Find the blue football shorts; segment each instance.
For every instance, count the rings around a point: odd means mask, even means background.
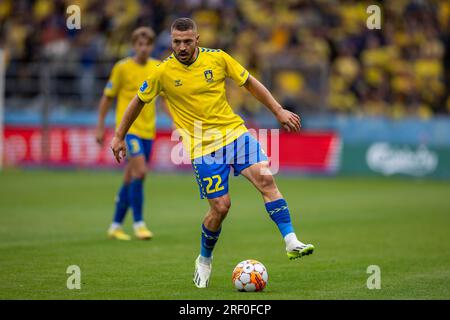
[[[193,159],[192,164],[200,191],[200,195],[201,199],[207,198],[210,199],[219,197],[228,193],[228,178],[232,166],[234,172],[234,176],[238,176],[243,170],[252,165],[264,161],[268,161],[268,158],[257,140],[250,134],[247,131],[231,143],[209,154]]]
[[[125,138],[126,145],[127,149],[127,157],[132,157],[141,156],[141,155],[145,157],[145,161],[148,162],[150,158],[152,148],[153,144],[153,140],[151,139],[144,139],[137,136],[133,134],[127,134]]]

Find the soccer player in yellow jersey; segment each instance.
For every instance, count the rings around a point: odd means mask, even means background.
[[[201,289],[208,286],[212,265],[212,252],[220,234],[222,223],[230,208],[231,203],[228,191],[228,177],[232,166],[236,175],[243,174],[261,193],[268,213],[277,226],[285,241],[287,255],[291,260],[313,253],[314,245],[301,243],[297,238],[293,228],[287,204],[275,183],[274,178],[270,172],[268,159],[257,141],[248,133],[243,121],[231,108],[226,99],[225,90],[225,78],[231,78],[236,84],[245,88],[271,111],[286,130],[297,131],[301,128],[299,116],[284,109],[273,97],[270,92],[243,67],[223,50],[198,47],[199,36],[195,22],[188,18],[181,18],[174,21],[171,28],[171,36],[173,53],[156,68],[143,83],[136,95],[131,101],[111,143],[111,148],[118,162],[127,154],[125,139],[128,130],[145,105],[153,100],[161,91],[165,94],[174,123],[180,132],[185,148],[189,151],[202,198],[207,198],[210,207],[203,221],[200,254],[195,262],[194,284]]]
[[[147,169],[146,165],[151,155],[152,144],[155,137],[155,125],[156,121],[155,100],[148,102],[148,107],[142,112],[130,128],[125,138],[129,152],[126,164],[123,183],[117,195],[113,220],[108,232],[110,238],[122,240],[130,240],[130,236],[123,231],[122,226],[127,210],[130,206],[133,212],[134,228],[136,237],[143,240],[152,238],[153,234],[146,226],[143,217],[143,184]],[[148,57],[153,49],[154,33],[151,28],[141,27],[133,31],[131,39],[134,51],[134,55],[118,61],[113,68],[99,105],[99,113],[96,134],[96,139],[99,144],[103,144],[105,131],[104,124],[106,115],[114,99],[117,98],[115,118],[118,127],[130,100],[134,97],[140,85],[148,75],[153,73],[159,61]]]

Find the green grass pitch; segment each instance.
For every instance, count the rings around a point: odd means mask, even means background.
[[[121,180],[120,172],[70,171],[8,171],[0,173],[0,299],[450,299],[450,183],[446,182],[403,179],[351,178],[309,178],[278,176],[277,183],[289,204],[294,224],[301,240],[315,244],[316,250],[313,255],[294,261],[287,260],[283,242],[275,226],[266,213],[260,194],[243,178],[230,177],[232,207],[215,250],[212,279],[208,290],[197,289],[192,283],[193,265],[199,249],[200,225],[207,208],[207,201],[199,199],[197,186],[193,174],[150,174],[146,183],[145,217],[155,236],[154,240],[122,242],[107,240],[106,231],[111,219],[115,194]],[[268,268],[269,284],[262,293],[241,293],[234,290],[231,281],[232,270],[239,261],[252,258],[259,260]],[[66,286],[68,265],[78,265],[81,269],[81,290],[69,290]],[[378,265],[381,269],[381,290],[369,290],[366,286],[368,265]],[[131,214],[126,219],[126,231],[131,232]]]

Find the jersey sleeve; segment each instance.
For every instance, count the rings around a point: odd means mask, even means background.
[[[228,77],[234,80],[234,82],[240,86],[244,85],[247,80],[249,76],[249,72],[233,58],[225,52],[221,51],[224,62],[225,74]]]
[[[121,84],[120,81],[121,76],[119,64],[115,64],[111,72],[111,74],[105,87],[103,93],[105,96],[113,98],[116,97],[119,90]]]
[[[138,96],[140,100],[146,103],[150,102],[157,96],[161,93],[161,85],[159,75],[159,71],[156,67],[156,71],[151,73],[147,78],[142,84],[137,93]]]

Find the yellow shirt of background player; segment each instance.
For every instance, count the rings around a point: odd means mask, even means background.
[[[244,85],[249,76],[248,71],[224,51],[217,49],[209,49],[200,47],[197,59],[188,66],[183,64],[176,59],[173,54],[163,61],[156,69],[144,82],[138,92],[139,98],[144,102],[149,103],[159,94],[163,91],[176,127],[180,129],[185,148],[190,152],[191,159],[208,154],[221,148],[236,139],[247,130],[241,117],[234,113],[226,98],[225,77],[231,78],[240,86]],[[218,133],[210,135],[206,134],[214,132]]]
[[[117,62],[113,68],[108,82],[104,90],[104,95],[111,98],[117,97],[116,112],[116,127],[119,125],[130,101],[132,100],[143,81],[151,74],[155,71],[156,65],[160,63],[160,60],[149,59],[145,65],[140,65],[131,58],[126,58]],[[136,135],[141,138],[146,139],[154,139],[155,135],[156,117],[155,102],[154,98],[142,111],[136,120],[132,125],[128,133]]]

